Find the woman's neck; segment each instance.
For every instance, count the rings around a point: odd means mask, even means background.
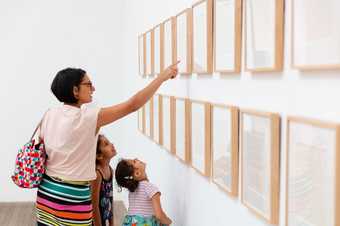
[[[63,104],[75,107],[80,108],[81,108],[81,105],[83,104],[79,103],[72,104],[66,103]]]

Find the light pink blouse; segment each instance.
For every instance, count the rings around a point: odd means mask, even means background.
[[[79,108],[68,105],[63,105],[59,107],[51,109],[45,115],[41,128],[41,136],[44,140],[46,150],[48,157],[46,165],[46,174],[53,177],[57,177],[64,180],[75,181],[87,181],[94,180],[96,177],[95,169],[96,147],[98,136],[96,133],[97,121],[98,115],[100,108],[92,108],[85,106]]]

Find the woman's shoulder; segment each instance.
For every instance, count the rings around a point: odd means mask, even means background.
[[[57,106],[50,108],[49,109],[46,113],[47,117],[60,118],[66,117],[67,118],[85,118],[83,119],[93,118],[97,115],[100,110],[100,108],[92,106],[83,106],[80,108],[69,105],[63,104],[64,105]]]
[[[64,106],[66,105],[58,105],[60,106],[55,106],[51,107],[47,110],[45,114],[47,115],[45,116],[59,116],[63,115],[60,113],[64,112],[66,112],[64,111],[68,108]]]

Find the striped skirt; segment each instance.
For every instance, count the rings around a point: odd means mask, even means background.
[[[57,181],[45,175],[44,175],[37,192],[36,210],[37,218],[37,225],[68,226],[80,225],[84,226],[88,226],[92,225],[92,207],[90,187],[86,185],[75,185]]]

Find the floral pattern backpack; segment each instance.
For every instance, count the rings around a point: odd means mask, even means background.
[[[25,144],[22,148],[19,149],[16,159],[15,164],[15,169],[13,174],[11,177],[15,184],[22,188],[35,188],[39,186],[40,182],[45,171],[45,163],[47,156],[45,150],[44,142],[39,138],[34,139],[35,136],[38,130],[40,131],[41,124],[43,120],[43,118],[36,128],[29,142]]]

